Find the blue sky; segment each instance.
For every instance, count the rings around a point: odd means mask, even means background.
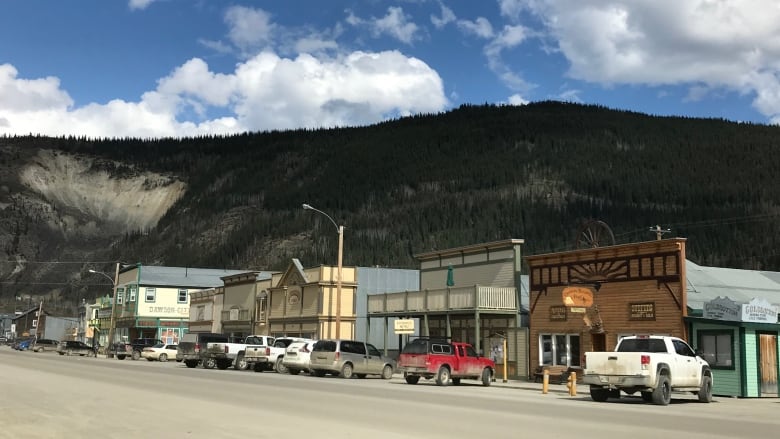
[[[593,104],[654,114],[720,118],[761,123],[780,123],[780,4],[775,0],[409,0],[391,2],[368,0],[234,1],[206,0],[4,0],[0,5],[0,134],[85,135],[89,137],[166,137],[289,129],[363,125],[410,114],[443,112],[466,103],[519,104],[551,99]]]

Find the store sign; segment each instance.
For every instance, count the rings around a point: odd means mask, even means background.
[[[703,309],[703,317],[710,319],[732,321],[739,321],[741,318],[741,305],[732,300],[727,297],[722,298],[718,296],[718,297],[704,304]]]
[[[410,334],[414,334],[415,330],[415,323],[414,319],[398,319],[394,321],[394,330],[396,335]]]
[[[137,326],[142,327],[156,327],[158,323],[154,320],[139,320],[138,319]]]
[[[111,308],[106,308],[108,309],[99,309],[97,315],[98,318],[110,318],[111,314]]]
[[[179,321],[160,321],[159,324],[159,326],[164,327],[179,327],[181,322]]]
[[[567,307],[563,306],[551,306],[549,312],[550,310],[549,321],[567,321]]]
[[[742,322],[768,323],[778,323],[778,308],[764,299],[754,299],[747,304],[742,304]]]
[[[571,307],[589,307],[593,305],[593,292],[589,288],[581,287],[565,287],[562,292],[563,305]]]
[[[656,320],[655,311],[655,302],[643,302],[641,303],[629,303],[629,320]]]

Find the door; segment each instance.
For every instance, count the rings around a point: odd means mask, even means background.
[[[603,352],[607,351],[606,342],[606,335],[602,333],[596,334],[591,334],[592,350],[598,352]]]
[[[370,344],[366,344],[367,356],[367,367],[368,369],[367,373],[372,374],[381,374],[383,369],[384,363],[382,355],[377,348]]]
[[[677,355],[675,358],[678,369],[680,373],[672,376],[673,386],[687,386],[694,387],[699,385],[700,379],[700,367],[696,359],[695,352],[686,344],[679,340],[673,340],[673,346]]]
[[[765,397],[778,397],[778,384],[777,375],[778,371],[777,350],[777,334],[760,334],[759,364],[760,372],[760,396]]]

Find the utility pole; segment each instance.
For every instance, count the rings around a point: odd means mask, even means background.
[[[116,311],[118,274],[119,274],[120,262],[117,262],[116,265],[115,276],[113,282],[113,298],[111,310],[111,315],[109,331],[108,338],[108,343],[107,352],[111,352],[111,348],[113,345],[113,340],[115,332],[116,318]],[[109,353],[109,359],[111,356]]]
[[[41,324],[42,312],[43,299],[41,299],[37,316],[36,325],[36,340],[40,340],[42,337],[43,329]]]
[[[661,241],[663,233],[664,234],[669,233],[672,231],[669,229],[661,229],[660,225],[656,225],[655,227],[651,227],[650,226],[649,231],[653,233],[656,233],[656,239]]]

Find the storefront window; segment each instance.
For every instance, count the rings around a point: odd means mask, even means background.
[[[577,334],[541,334],[539,341],[540,363],[543,365],[555,365],[576,366],[580,366],[580,336]]]
[[[698,348],[701,352],[702,358],[708,362],[711,368],[721,368],[734,369],[733,340],[733,331],[699,331],[698,336]]]

